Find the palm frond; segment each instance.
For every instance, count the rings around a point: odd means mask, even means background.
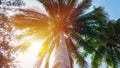
[[[54,40],[52,35],[50,35],[46,40],[43,45],[39,52],[38,56],[42,56],[43,55],[44,56],[45,55],[47,50],[49,49],[49,45],[52,41],[53,40]]]
[[[59,36],[57,35],[53,38],[54,35],[51,35],[47,38],[46,39],[43,45],[42,46],[42,47],[39,52],[38,57],[39,58],[35,66],[36,68],[37,66],[37,68],[41,66],[43,59],[46,58],[45,67],[46,68],[50,67],[49,66],[49,65],[51,54],[57,45],[58,45],[59,41]],[[45,56],[46,56],[46,57],[45,58]]]
[[[71,9],[75,6],[77,0],[48,0],[50,1],[46,0],[37,0],[40,1],[42,3],[51,17],[57,18],[57,16],[64,17],[66,17],[69,13]],[[67,11],[64,11],[65,10]]]
[[[99,68],[99,67],[102,63],[103,58],[105,54],[106,48],[102,45],[98,47],[96,51],[92,54],[92,68]]]
[[[76,63],[77,63],[81,66],[79,67],[83,67],[81,68],[87,67],[87,64],[83,57],[81,56],[80,52],[79,52],[71,39],[67,39],[66,42],[67,40],[67,44],[68,48],[71,53],[71,56],[72,54],[75,59]]]
[[[48,27],[48,22],[49,18],[45,15],[40,13],[33,10],[28,10],[30,9],[26,10],[28,9],[20,9],[21,14],[18,14],[12,17],[12,21],[15,26],[19,29],[23,29],[27,27],[39,27],[41,29],[45,27]],[[23,26],[23,24],[24,24],[24,25]]]
[[[110,56],[108,57],[110,58],[106,57],[106,62],[109,67],[114,68],[118,68],[117,55],[116,57],[114,49],[108,48],[107,51],[107,56]]]
[[[105,23],[109,20],[108,17],[107,13],[105,12],[103,7],[100,7],[96,8],[92,11],[86,14],[84,14],[78,17],[78,21],[82,22],[86,22],[88,24],[93,24],[91,23],[96,24],[104,25],[108,23]]]
[[[53,44],[52,42],[50,46],[49,44],[49,49],[47,50],[50,50],[46,53],[48,53],[47,58],[45,64],[45,68],[49,68],[50,65],[49,65],[51,54],[54,49],[56,46],[57,44],[58,46],[58,42],[59,38],[58,36],[54,38],[56,39],[53,40]]]
[[[73,11],[71,15],[71,18],[76,18],[76,17],[81,15],[91,4],[91,0],[83,0]]]

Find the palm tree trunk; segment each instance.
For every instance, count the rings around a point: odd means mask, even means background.
[[[65,41],[65,37],[62,32],[61,34],[60,32],[60,40],[57,50],[56,48],[55,59],[53,66],[53,68],[71,68],[70,61],[70,59],[68,49]]]

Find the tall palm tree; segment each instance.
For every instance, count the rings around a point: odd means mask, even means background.
[[[23,12],[20,14],[15,15],[17,16],[12,17],[12,20],[17,29],[23,30],[25,29],[26,31],[18,38],[23,38],[29,36],[31,36],[31,39],[24,42],[22,46],[20,46],[20,47],[22,51],[25,51],[31,46],[29,45],[32,41],[39,40],[44,37],[45,41],[42,47],[39,52],[39,58],[38,62],[36,66],[39,67],[40,67],[42,62],[45,56],[46,57],[47,55],[47,60],[45,63],[45,68],[48,68],[49,66],[49,61],[51,54],[54,49],[56,49],[55,58],[55,62],[53,66],[55,68],[73,68],[73,60],[75,57],[75,61],[81,65],[81,67],[85,67],[86,63],[80,54],[79,49],[80,46],[75,44],[75,42],[79,42],[83,40],[82,39],[80,36],[84,30],[87,31],[91,29],[87,29],[88,26],[83,27],[84,22],[85,23],[89,24],[89,22],[98,23],[94,25],[96,26],[102,24],[104,25],[103,21],[106,21],[106,17],[105,17],[104,13],[103,13],[97,9],[94,9],[96,10],[92,12],[87,14],[84,14],[85,10],[90,6],[91,2],[91,0],[84,0],[80,3],[78,3],[78,0],[38,0],[42,3],[48,14],[48,15],[43,14],[29,9],[19,9],[19,11]],[[88,36],[90,35],[88,34],[84,34]],[[90,38],[95,36],[93,35]],[[102,21],[101,23],[101,19],[103,19]],[[91,48],[94,47],[93,45]],[[95,15],[98,14],[98,16]],[[86,41],[90,42],[87,40],[86,40]],[[88,33],[90,33],[89,31]],[[94,40],[93,38],[92,40]],[[92,27],[92,24],[91,25]]]
[[[119,57],[120,53],[120,27],[119,29],[120,25],[120,20],[118,19],[117,21],[113,21],[112,19],[112,21],[108,19],[106,14],[103,9],[103,8],[100,7],[95,9],[96,10],[95,12],[91,12],[83,17],[82,17],[83,19],[87,18],[88,20],[85,24],[84,32],[83,32],[82,36],[79,37],[82,37],[81,46],[83,46],[83,55],[86,56],[89,54],[93,55],[92,56],[92,68],[97,68],[103,63],[101,62],[105,62],[107,66],[107,68],[118,68],[120,65],[119,66],[120,60],[120,55]]]

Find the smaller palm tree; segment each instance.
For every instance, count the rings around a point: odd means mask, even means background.
[[[88,18],[92,18],[92,20],[89,19],[88,22],[86,22],[84,30],[85,31],[81,37],[83,37],[82,42],[83,43],[81,43],[84,49],[83,55],[86,56],[89,54],[93,55],[92,56],[92,68],[97,68],[103,63],[101,62],[106,62],[107,66],[107,68],[117,68],[119,67],[120,59],[119,54],[120,56],[120,31],[119,33],[120,29],[120,20],[118,19],[117,21],[113,21],[112,19],[112,21],[107,18],[106,14],[103,9],[104,8],[97,8],[94,10],[98,10],[96,12],[92,12],[87,15],[84,17],[83,18],[83,19],[87,17]]]

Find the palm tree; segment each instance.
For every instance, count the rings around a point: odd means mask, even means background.
[[[12,56],[16,53],[13,51],[13,47],[10,45],[10,41],[14,38],[11,37],[13,37],[12,33],[12,29],[11,24],[8,18],[5,14],[0,14],[0,68],[12,68],[10,67],[14,68],[15,67],[14,62],[14,56]]]
[[[88,20],[85,24],[85,26],[83,34],[80,36],[82,39],[81,43],[80,43],[83,48],[84,52],[83,50],[83,55],[86,56],[89,54],[93,55],[92,56],[92,68],[97,68],[103,63],[101,62],[105,62],[107,66],[107,68],[117,68],[119,67],[120,59],[120,32],[119,33],[120,29],[120,20],[118,19],[117,21],[111,20],[108,19],[106,14],[103,9],[104,8],[98,7],[100,8],[95,8],[96,11],[95,12],[91,12],[83,17],[82,17],[83,19],[87,18]]]
[[[12,68],[10,67],[15,68],[16,67],[15,62],[17,61],[14,61],[16,53],[16,50],[14,50],[14,47],[12,43],[10,42],[14,41],[14,29],[12,24],[9,18],[10,17],[9,14],[5,14],[9,11],[10,11],[14,10],[7,6],[8,3],[6,2],[9,2],[9,6],[16,6],[12,4],[13,2],[12,1],[0,0],[0,68]],[[20,4],[18,1],[16,5],[19,3],[19,7],[20,5]],[[6,6],[1,6],[4,4],[6,4]],[[15,42],[14,44],[16,44]]]
[[[94,39],[94,37],[98,37],[99,34],[94,32],[98,32],[100,32],[95,30],[96,28],[97,30],[99,25],[106,25],[107,19],[105,13],[104,14],[101,10],[101,8],[96,9],[92,12],[86,14],[84,13],[86,9],[90,6],[91,2],[91,0],[84,0],[80,3],[78,3],[78,0],[38,0],[42,3],[48,14],[48,15],[43,14],[29,9],[19,9],[22,13],[12,17],[12,21],[16,27],[18,29],[23,30],[25,29],[26,31],[18,38],[23,38],[28,36],[32,36],[31,37],[32,40],[28,40],[24,42],[22,46],[20,46],[20,48],[23,52],[27,50],[30,46],[31,41],[39,40],[43,38],[45,39],[45,41],[42,47],[39,52],[39,59],[37,64],[36,67],[40,67],[42,62],[45,56],[46,57],[47,55],[47,60],[45,65],[46,67],[44,68],[49,68],[49,61],[51,54],[52,53],[54,49],[56,49],[55,58],[55,62],[53,66],[55,68],[73,68],[73,58],[81,67],[85,67],[86,65],[86,63],[80,54],[79,49],[80,45],[76,45],[75,41],[76,42],[78,43],[82,41],[82,45],[85,44],[84,47],[86,51],[91,51],[92,54],[96,48],[96,46],[94,46],[98,44],[94,43],[95,45],[91,45],[89,44],[92,47],[88,48],[87,47],[87,46],[89,42],[91,43],[91,39],[92,41],[94,40],[95,42],[97,38]],[[95,63],[93,64],[98,64],[99,63]],[[99,26],[99,28],[100,30],[101,28]],[[92,32],[93,30],[95,31],[93,32]],[[88,42],[87,44],[86,42],[86,41]],[[99,41],[97,42],[101,43]],[[92,50],[89,49],[92,48]],[[92,66],[94,67],[96,65]],[[85,24],[86,26],[83,25]],[[97,52],[96,50],[95,53]],[[85,29],[85,33],[84,31]],[[101,38],[103,37],[99,37]],[[100,40],[102,39],[98,39]],[[99,56],[98,54],[97,56]],[[104,26],[101,26],[102,27]],[[86,38],[87,36],[87,39]],[[65,61],[67,62],[64,62]]]

